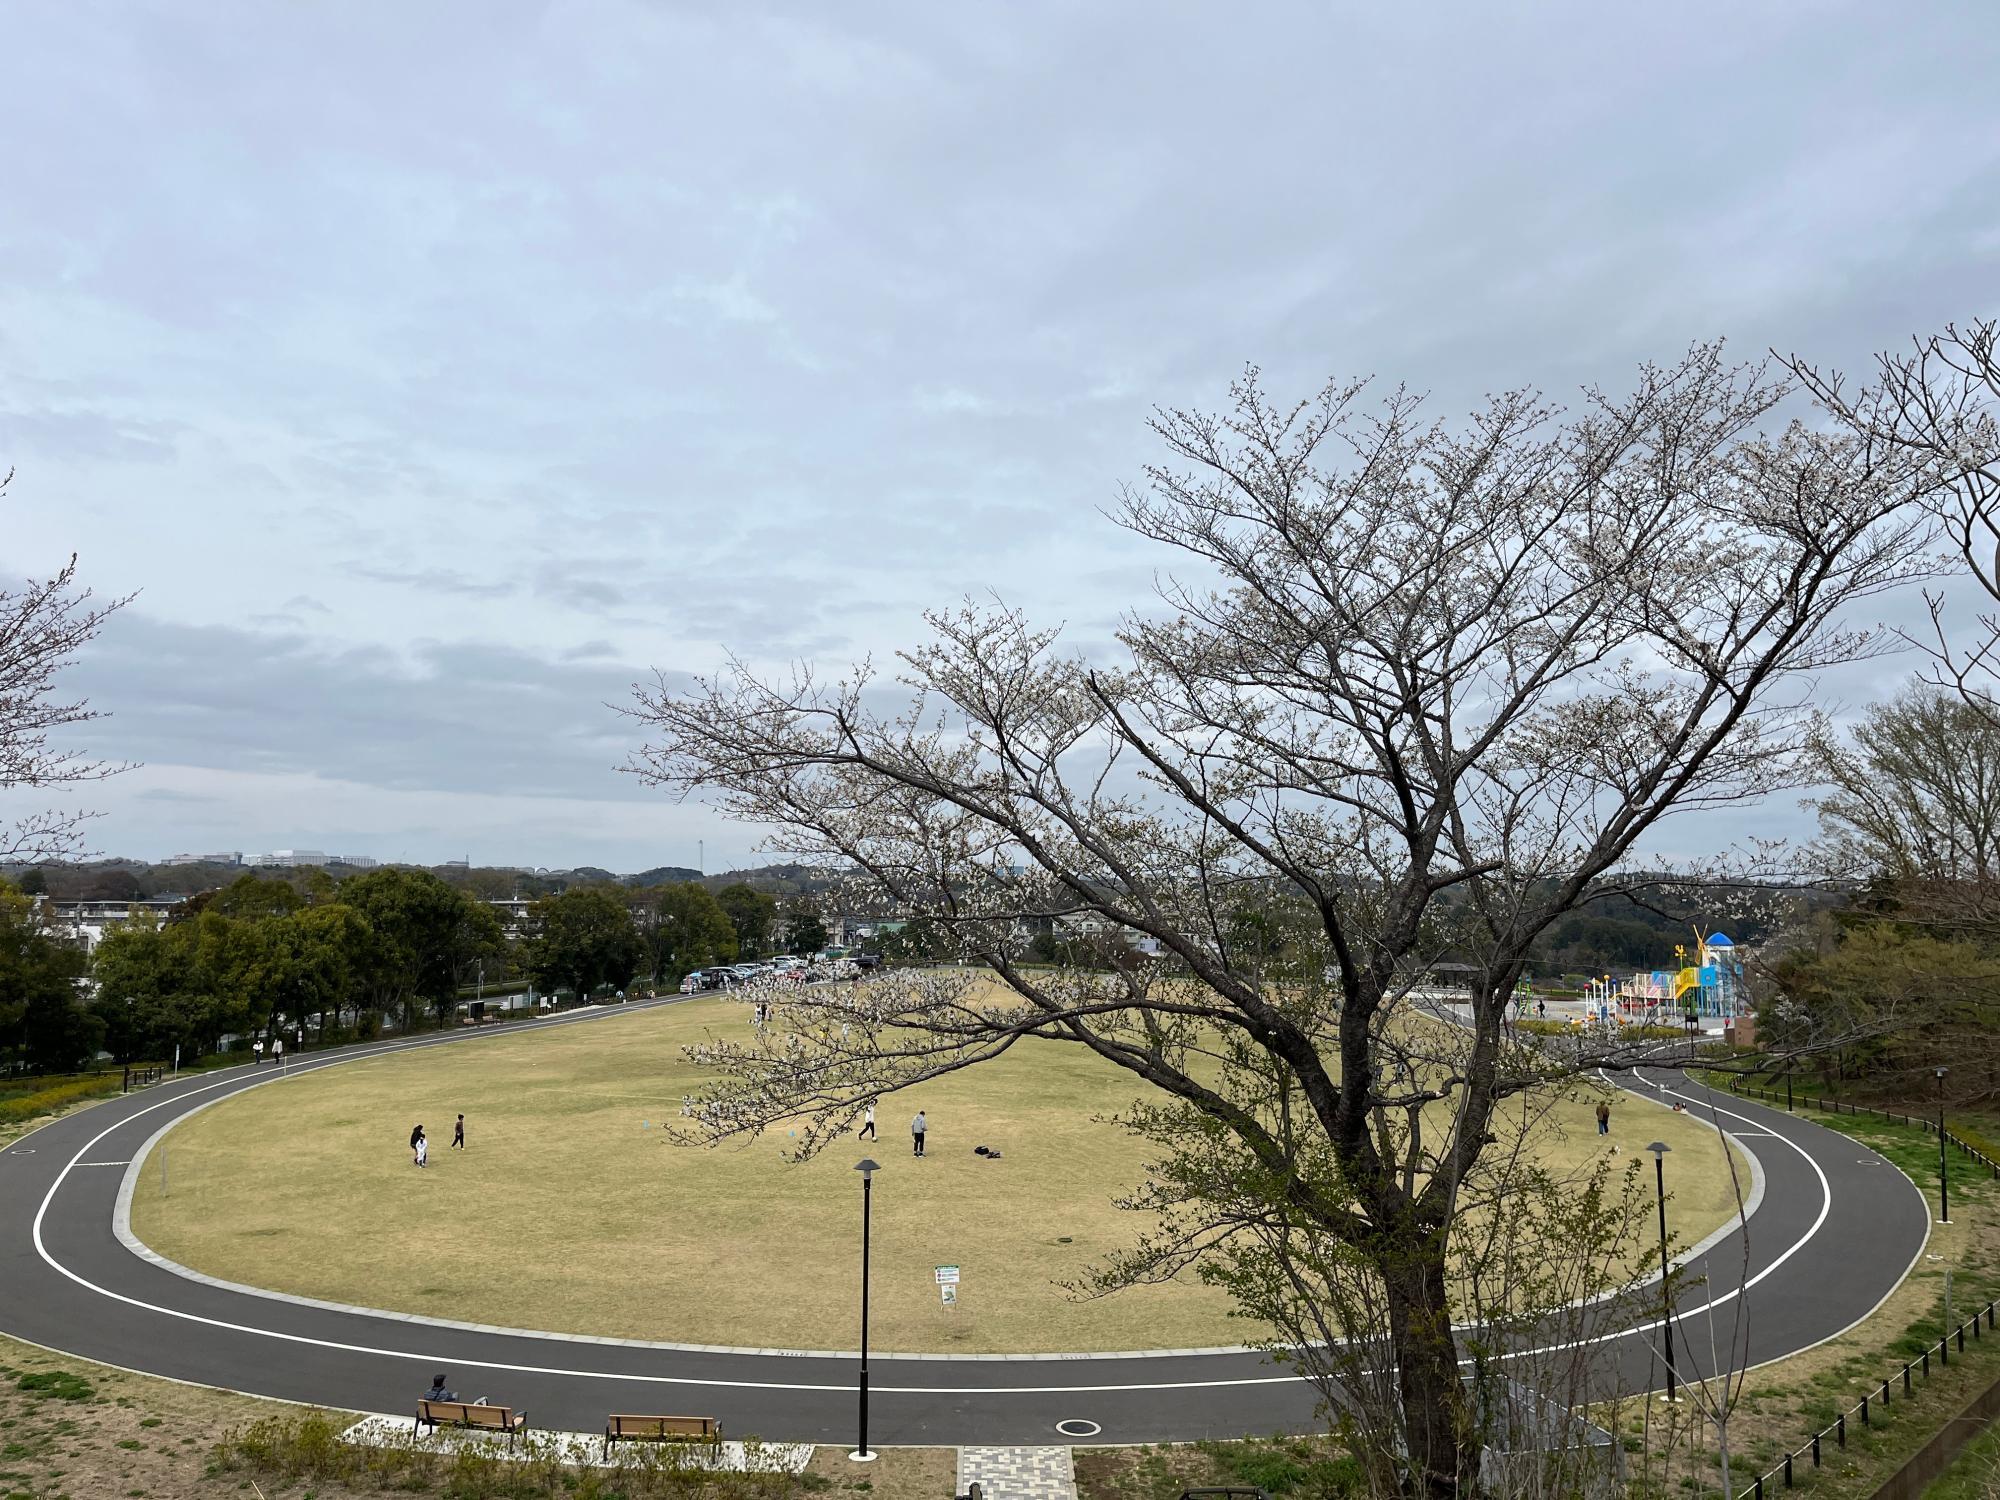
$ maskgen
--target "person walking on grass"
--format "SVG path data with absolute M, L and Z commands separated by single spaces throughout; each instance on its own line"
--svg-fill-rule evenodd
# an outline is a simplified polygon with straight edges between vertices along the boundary
M 911 1124 L 913 1138 L 914 1156 L 921 1159 L 925 1154 L 925 1143 L 927 1128 L 926 1115 L 921 1109 L 914 1117 Z
M 1597 1131 L 1600 1136 L 1606 1136 L 1609 1132 L 1610 1106 L 1608 1101 L 1600 1099 L 1595 1107 L 1595 1116 L 1597 1124 Z
M 457 1117 L 451 1147 L 462 1151 L 465 1147 L 464 1122 L 465 1116 L 461 1112 Z
M 413 1164 L 420 1168 L 427 1166 L 427 1141 L 423 1126 L 419 1123 L 413 1129 L 410 1140 L 410 1145 L 413 1155 Z
M 876 1114 L 875 1102 L 871 1099 L 866 1106 L 863 1125 L 858 1134 L 858 1138 L 877 1139 Z

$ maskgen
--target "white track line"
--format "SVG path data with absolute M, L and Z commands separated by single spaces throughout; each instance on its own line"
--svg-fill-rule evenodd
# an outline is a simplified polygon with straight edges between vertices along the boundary
M 51 1256 L 43 1238 L 43 1223 L 52 1201 L 73 1169 L 108 1135 L 148 1113 L 182 1103 L 194 1095 L 241 1082 L 240 1078 L 229 1078 L 134 1112 L 91 1139 L 64 1167 L 44 1197 L 33 1222 L 33 1244 L 42 1260 L 64 1277 L 98 1295 L 125 1305 L 209 1327 L 306 1346 L 384 1358 L 493 1370 L 498 1372 L 690 1387 L 846 1393 L 852 1385 L 639 1374 L 475 1359 L 460 1353 L 417 1353 L 282 1332 L 213 1318 L 155 1304 L 98 1286 Z M 1044 1386 L 875 1386 L 878 1393 L 924 1395 L 1012 1395 L 1089 1394 L 1285 1385 L 1305 1382 L 1306 1376 L 1296 1374 L 1183 1381 Z M 1816 1236 L 1831 1211 L 1832 1191 L 1823 1171 L 1804 1148 L 1782 1135 L 1775 1137 L 1800 1154 L 1820 1180 L 1823 1202 L 1811 1227 L 1764 1270 L 1735 1289 L 1698 1306 L 1679 1309 L 1676 1316 L 1682 1320 L 1726 1303 L 1770 1276 Z M 1509 1359 L 1555 1350 L 1607 1343 L 1661 1326 L 1658 1319 L 1610 1333 L 1514 1352 Z M 319 1063 L 323 1067 L 389 1052 L 440 1044 L 436 1041 L 410 1041 Z M 1691 1095 L 1666 1091 L 1748 1125 L 1756 1123 L 1746 1116 L 1711 1105 Z

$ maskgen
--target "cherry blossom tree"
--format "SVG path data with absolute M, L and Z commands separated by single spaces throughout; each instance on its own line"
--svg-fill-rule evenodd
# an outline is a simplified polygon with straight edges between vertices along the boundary
M 1163 410 L 1153 424 L 1167 455 L 1117 505 L 1116 521 L 1179 561 L 1150 606 L 1125 616 L 1114 659 L 1092 659 L 1007 607 L 940 610 L 893 675 L 761 674 L 741 665 L 682 690 L 661 677 L 633 708 L 649 733 L 632 769 L 675 794 L 705 796 L 802 856 L 849 865 L 868 897 L 924 924 L 982 972 L 918 969 L 790 1003 L 794 1023 L 701 1051 L 715 1081 L 687 1103 L 690 1130 L 714 1140 L 794 1121 L 806 1154 L 840 1137 L 871 1097 L 997 1057 L 1031 1037 L 1085 1049 L 1134 1076 L 1140 1125 L 1188 1174 L 1160 1185 L 1161 1235 L 1132 1271 L 1216 1257 L 1265 1226 L 1237 1266 L 1280 1252 L 1307 1268 L 1270 1295 L 1294 1326 L 1342 1332 L 1344 1307 L 1300 1307 L 1334 1275 L 1361 1278 L 1387 1350 L 1387 1417 L 1368 1424 L 1372 1469 L 1418 1495 L 1470 1494 L 1478 1483 L 1482 1429 L 1461 1381 L 1452 1242 L 1494 1186 L 1482 1163 L 1505 1130 L 1501 1106 L 1636 1053 L 1553 1051 L 1514 1036 L 1507 1009 L 1537 936 L 1636 866 L 1639 844 L 1677 810 L 1745 807 L 1810 775 L 1816 675 L 1879 649 L 1853 607 L 1926 571 L 1927 518 L 1911 509 L 1926 466 L 1907 451 L 1777 420 L 1784 386 L 1704 345 L 1617 395 L 1591 389 L 1569 414 L 1525 390 L 1494 396 L 1462 424 L 1431 420 L 1405 391 L 1368 404 L 1362 384 L 1334 384 L 1299 405 L 1278 404 L 1249 372 L 1223 414 Z M 1131 961 L 1051 972 L 1027 961 L 1050 926 L 1115 938 Z M 1450 956 L 1473 976 L 1451 1026 L 1418 1004 L 1428 965 Z
M 48 791 L 98 780 L 125 768 L 61 746 L 52 736 L 100 717 L 85 701 L 66 698 L 58 689 L 58 676 L 128 598 L 96 604 L 89 589 L 77 586 L 75 554 L 53 577 L 27 580 L 19 589 L 0 588 L 0 794 L 11 790 Z M 86 811 L 39 808 L 0 828 L 0 860 L 30 861 L 80 854 Z M 14 475 L 10 469 L 0 482 L 3 493 Z

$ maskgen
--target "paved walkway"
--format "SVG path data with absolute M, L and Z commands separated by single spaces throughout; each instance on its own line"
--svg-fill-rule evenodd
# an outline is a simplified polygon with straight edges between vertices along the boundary
M 631 1447 L 614 1447 L 607 1459 L 601 1433 L 529 1429 L 518 1443 L 501 1433 L 440 1427 L 419 1435 L 409 1417 L 370 1413 L 341 1433 L 342 1441 L 371 1447 L 412 1448 L 447 1453 L 469 1451 L 510 1462 L 554 1458 L 563 1463 L 594 1468 L 609 1467 L 619 1457 L 636 1451 Z M 643 1451 L 670 1454 L 674 1463 L 691 1469 L 739 1472 L 803 1473 L 813 1454 L 812 1444 L 773 1444 L 726 1441 L 715 1444 L 676 1444 L 661 1448 L 647 1447 Z
M 974 1482 L 981 1486 L 983 1500 L 1077 1500 L 1071 1449 L 1066 1447 L 962 1447 L 958 1449 L 956 1495 L 965 1496 Z
M 332 1308 L 267 1292 L 190 1279 L 162 1260 L 141 1258 L 118 1236 L 146 1147 L 162 1127 L 222 1096 L 274 1084 L 273 1070 L 244 1067 L 179 1079 L 63 1117 L 0 1150 L 0 1330 L 38 1344 L 159 1376 L 338 1409 L 368 1411 L 440 1370 L 531 1413 L 537 1428 L 599 1431 L 606 1411 L 700 1410 L 735 1431 L 844 1446 L 855 1432 L 855 1355 L 709 1349 L 449 1325 L 403 1314 Z M 1767 1188 L 1747 1237 L 1736 1230 L 1699 1263 L 1705 1285 L 1684 1320 L 1720 1305 L 1722 1323 L 1746 1278 L 1756 1291 L 1737 1357 L 1758 1364 L 1837 1334 L 1893 1290 L 1924 1247 L 1934 1212 L 1907 1177 L 1845 1136 L 1762 1105 L 1711 1093 L 1661 1069 L 1624 1082 L 1642 1097 L 1676 1097 L 1706 1116 L 1710 1104 L 1764 1166 Z M 907 1355 L 884 1358 L 873 1394 L 871 1436 L 884 1446 L 1073 1442 L 1130 1444 L 1308 1429 L 1314 1420 L 1312 1388 L 1258 1352 L 1186 1352 L 989 1358 Z M 478 1047 L 490 1038 L 583 1024 L 632 1011 L 629 1005 L 465 1034 L 444 1033 L 287 1059 L 292 1074 L 435 1046 Z M 1644 1328 L 1607 1340 L 1597 1378 L 1604 1393 L 1645 1391 L 1662 1378 L 1659 1357 Z M 1677 1354 L 1683 1374 L 1708 1362 L 1707 1339 Z

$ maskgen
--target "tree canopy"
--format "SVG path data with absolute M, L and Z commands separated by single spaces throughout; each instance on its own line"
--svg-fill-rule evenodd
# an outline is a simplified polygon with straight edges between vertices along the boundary
M 569 987 L 585 997 L 601 986 L 627 986 L 645 957 L 644 943 L 633 923 L 630 910 L 618 894 L 600 887 L 583 887 L 540 899 L 530 909 L 522 966 L 545 988 Z

